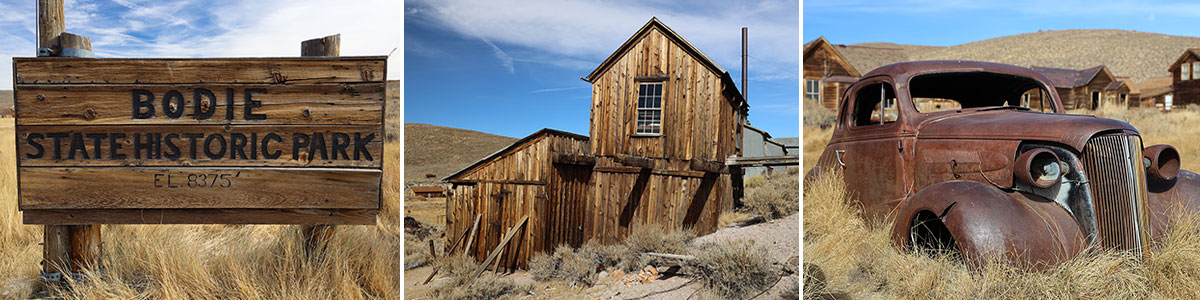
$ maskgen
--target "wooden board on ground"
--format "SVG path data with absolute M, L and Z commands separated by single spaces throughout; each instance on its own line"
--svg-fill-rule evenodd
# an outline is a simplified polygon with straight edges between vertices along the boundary
M 274 224 L 371 224 L 381 204 L 386 56 L 370 57 L 140 59 L 14 58 L 19 201 L 27 224 L 188 224 L 197 223 Z

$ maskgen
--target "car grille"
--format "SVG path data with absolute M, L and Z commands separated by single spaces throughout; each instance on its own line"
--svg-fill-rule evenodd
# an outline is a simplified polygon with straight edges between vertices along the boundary
M 1097 228 L 1096 239 L 1102 247 L 1107 249 L 1130 250 L 1140 257 L 1149 236 L 1149 228 L 1146 216 L 1146 207 L 1147 189 L 1145 181 L 1145 171 L 1141 155 L 1142 149 L 1140 137 L 1136 135 L 1118 134 L 1096 136 L 1091 139 L 1085 147 L 1082 154 L 1082 162 L 1089 180 L 1089 186 L 1094 204 Z

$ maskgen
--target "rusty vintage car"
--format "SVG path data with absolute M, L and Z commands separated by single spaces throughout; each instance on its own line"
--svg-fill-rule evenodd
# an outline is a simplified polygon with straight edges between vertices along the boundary
M 1065 113 L 1060 100 L 1046 76 L 1027 68 L 995 63 L 966 61 L 925 61 L 891 64 L 873 70 L 849 87 L 842 99 L 831 139 L 815 167 L 806 174 L 806 181 L 827 168 L 840 168 L 847 189 L 865 219 L 891 225 L 893 242 L 902 249 L 922 247 L 955 251 L 970 265 L 979 266 L 993 257 L 1042 270 L 1092 249 L 1114 249 L 1142 255 L 1145 248 L 1161 239 L 1176 218 L 1200 207 L 1200 176 L 1180 169 L 1180 154 L 1168 144 L 1145 147 L 1137 129 L 1123 121 Z

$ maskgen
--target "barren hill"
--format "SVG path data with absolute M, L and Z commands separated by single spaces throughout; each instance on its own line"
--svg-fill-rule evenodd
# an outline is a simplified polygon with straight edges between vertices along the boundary
M 12 108 L 14 104 L 14 95 L 13 91 L 9 90 L 0 90 L 0 110 L 7 108 Z
M 1004 63 L 1027 67 L 1036 66 L 1077 69 L 1106 65 L 1117 76 L 1129 76 L 1139 83 L 1146 78 L 1168 76 L 1167 70 L 1170 64 L 1182 54 L 1185 49 L 1200 47 L 1200 38 L 1121 30 L 1057 30 L 1021 34 L 994 38 L 948 47 L 936 47 L 894 44 L 890 43 L 861 43 L 838 48 L 851 61 L 860 60 L 853 65 L 863 73 L 885 64 L 902 61 L 956 59 L 988 61 Z
M 418 183 L 435 182 L 446 176 L 463 168 L 513 143 L 517 139 L 475 131 L 416 123 L 404 123 L 404 150 L 405 160 L 404 170 L 406 183 Z M 426 174 L 434 174 L 435 178 L 426 178 Z

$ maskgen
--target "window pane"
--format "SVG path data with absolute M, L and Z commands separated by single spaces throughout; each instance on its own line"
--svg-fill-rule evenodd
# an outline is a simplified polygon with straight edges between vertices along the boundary
M 1187 65 L 1183 65 L 1181 68 L 1181 71 L 1180 80 L 1189 80 L 1190 78 L 1189 73 L 1189 69 Z
M 641 83 L 639 86 L 639 95 L 637 111 L 636 129 L 636 133 L 645 134 L 657 134 L 661 132 L 661 117 L 662 97 L 663 83 Z

